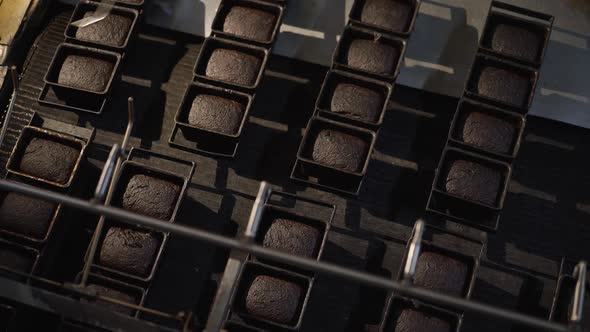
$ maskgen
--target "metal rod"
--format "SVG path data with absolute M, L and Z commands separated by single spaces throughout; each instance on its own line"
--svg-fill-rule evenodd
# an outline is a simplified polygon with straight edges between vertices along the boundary
M 128 145 L 134 125 L 135 117 L 134 118 L 135 109 L 134 104 L 134 100 L 131 96 L 128 99 L 128 122 L 121 146 L 121 150 L 126 158 L 128 151 Z
M 5 136 L 8 129 L 8 124 L 12 115 L 14 107 L 16 102 L 19 83 L 18 82 L 18 75 L 16 66 L 11 66 L 9 70 L 10 70 L 11 77 L 13 88 L 13 95 L 7 112 L 5 116 L 4 122 L 0 134 L 0 147 L 4 140 Z
M 71 23 L 72 26 L 79 28 L 83 28 L 96 23 L 105 19 L 111 12 L 115 4 L 115 0 L 104 0 L 98 3 L 96 11 L 91 15 L 78 20 Z
M 245 233 L 246 238 L 250 240 L 254 239 L 257 235 L 263 211 L 264 206 L 268 198 L 271 195 L 272 191 L 271 187 L 269 186 L 267 182 L 263 181 L 260 185 L 259 190 L 252 209 L 247 226 Z
M 582 318 L 584 302 L 586 280 L 587 268 L 587 263 L 584 261 L 580 261 L 576 266 L 574 270 L 574 275 L 577 280 L 574 292 L 573 305 L 573 309 L 571 313 L 570 319 L 570 323 L 577 324 L 581 322 Z
M 406 261 L 404 268 L 404 281 L 411 283 L 414 277 L 418 259 L 421 251 L 421 246 L 424 230 L 424 220 L 418 220 L 415 224 L 413 232 L 412 239 L 410 245 L 408 249 L 408 253 Z
M 121 167 L 123 156 L 127 156 L 127 147 L 134 124 L 134 101 L 132 97 L 128 97 L 128 124 L 122 142 L 120 152 L 117 157 L 113 172 L 112 173 L 112 181 L 107 181 L 110 183 L 108 191 L 104 200 L 105 204 L 109 204 L 114 194 L 115 189 L 114 182 L 118 175 Z M 80 286 L 84 287 L 86 285 L 98 246 L 99 239 L 104 227 L 105 219 L 105 215 L 101 214 L 91 241 L 90 246 L 84 267 L 82 272 L 82 276 L 80 282 Z M 100 190 L 98 187 L 95 193 Z M 104 201 L 100 198 L 101 204 Z M 99 186 L 102 184 L 99 181 Z
M 403 284 L 389 279 L 333 264 L 293 255 L 273 249 L 263 247 L 247 241 L 243 241 L 175 223 L 170 223 L 110 206 L 106 206 L 19 183 L 6 180 L 0 180 L 0 191 L 11 191 L 49 201 L 53 201 L 74 208 L 116 219 L 129 224 L 137 224 L 164 232 L 168 232 L 177 236 L 199 240 L 212 245 L 249 253 L 262 258 L 281 262 L 318 273 L 355 281 L 396 292 L 397 294 L 440 305 L 449 308 L 462 311 L 482 314 L 494 318 L 547 331 L 554 331 L 558 332 L 573 331 L 564 325 L 529 316 L 516 312 L 473 301 Z
M 117 158 L 119 158 L 120 152 L 121 150 L 119 144 L 114 144 L 110 152 L 109 156 L 105 164 L 97 185 L 94 195 L 94 199 L 96 203 L 103 203 L 112 179 L 114 174 Z

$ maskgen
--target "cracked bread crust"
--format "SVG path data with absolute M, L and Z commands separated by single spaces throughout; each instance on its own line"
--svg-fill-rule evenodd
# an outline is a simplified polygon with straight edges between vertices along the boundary
M 350 172 L 360 172 L 362 169 L 368 154 L 369 145 L 361 138 L 333 130 L 329 129 L 324 129 L 319 132 L 316 138 L 313 148 L 312 157 L 314 161 Z
M 0 205 L 0 226 L 8 230 L 40 239 L 46 234 L 51 221 L 57 208 L 57 204 L 30 197 L 12 192 L 6 194 Z
M 173 183 L 142 174 L 138 174 L 132 176 L 127 184 L 125 191 L 122 198 L 122 207 L 128 210 L 159 219 L 164 220 L 169 220 L 172 216 L 174 210 L 180 193 L 180 187 Z
M 312 257 L 316 254 L 320 241 L 320 231 L 314 227 L 297 221 L 280 218 L 274 220 L 264 236 L 263 242 L 263 246 L 277 249 L 288 252 L 292 254 L 308 257 Z
M 511 149 L 515 134 L 515 126 L 509 121 L 480 112 L 470 112 L 465 118 L 462 130 L 462 138 L 464 142 L 489 150 L 500 153 L 509 153 Z
M 225 49 L 216 49 L 212 52 L 207 64 L 205 72 L 206 76 L 212 78 L 231 83 L 242 85 L 251 86 L 255 84 L 259 73 L 262 61 L 258 57 L 235 50 Z
M 156 257 L 157 252 L 160 243 L 156 236 L 151 233 L 137 231 L 125 228 L 111 227 L 107 232 L 101 246 L 99 258 L 100 263 L 104 266 L 133 275 L 143 277 L 148 277 Z
M 107 15 L 107 17 L 100 21 L 85 27 L 78 28 L 76 32 L 75 37 L 82 40 L 101 43 L 113 46 L 123 46 L 127 38 L 133 21 L 129 18 L 124 16 L 113 14 Z M 88 12 L 84 14 L 84 18 L 94 15 L 94 12 Z
M 350 43 L 347 54 L 347 64 L 352 67 L 377 74 L 382 75 L 393 75 L 395 71 L 400 52 L 394 47 L 375 41 L 363 39 L 355 39 Z
M 522 107 L 526 106 L 530 93 L 531 83 L 527 77 L 519 73 L 501 68 L 488 66 L 481 71 L 477 85 L 477 89 L 478 93 L 487 97 L 507 103 L 516 105 Z
M 40 138 L 32 138 L 29 142 L 20 160 L 19 169 L 20 171 L 29 175 L 65 185 L 69 181 L 77 161 L 80 155 L 81 151 L 73 147 L 57 142 Z
M 299 285 L 288 281 L 265 275 L 257 275 L 250 285 L 246 295 L 245 303 L 246 311 L 251 315 L 279 323 L 288 324 L 294 320 L 298 313 L 300 299 L 303 291 Z
M 188 121 L 190 125 L 212 131 L 232 135 L 237 133 L 241 124 L 244 112 L 244 108 L 241 103 L 222 97 L 211 95 L 198 95 L 193 102 L 188 117 Z
M 508 55 L 520 57 L 530 61 L 534 61 L 537 59 L 542 43 L 542 37 L 539 33 L 527 28 L 517 26 L 510 24 L 501 23 L 497 25 L 494 30 L 491 42 L 492 49 Z
M 498 200 L 501 181 L 501 175 L 498 171 L 474 162 L 462 160 L 455 160 L 449 168 L 446 178 L 445 188 L 447 192 L 468 200 L 474 201 L 488 205 L 495 206 Z
M 271 39 L 277 19 L 274 14 L 261 10 L 239 6 L 233 6 L 230 10 L 225 19 L 223 26 L 223 30 L 224 32 L 260 42 L 266 42 Z
M 380 114 L 383 108 L 384 101 L 381 95 L 375 91 L 352 84 L 342 83 L 337 85 L 334 90 L 331 102 L 331 111 L 349 117 L 361 120 L 374 122 L 377 121 Z
M 417 263 L 414 280 L 414 284 L 418 286 L 437 291 L 460 297 L 464 295 L 463 292 L 467 279 L 468 268 L 465 263 L 454 258 L 435 252 L 426 251 L 420 255 Z
M 412 9 L 408 0 L 366 0 L 361 13 L 361 21 L 367 24 L 370 24 L 378 26 L 382 28 L 394 31 L 403 31 L 407 29 L 408 23 Z
M 58 78 L 58 84 L 64 85 L 74 88 L 87 90 L 99 93 L 105 92 L 107 88 L 114 69 L 114 64 L 108 61 L 83 56 L 73 55 L 68 55 L 65 59 L 61 67 Z

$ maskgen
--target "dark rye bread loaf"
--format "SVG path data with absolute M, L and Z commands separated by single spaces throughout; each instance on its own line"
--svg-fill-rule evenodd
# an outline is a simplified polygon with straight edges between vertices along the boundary
M 124 16 L 113 14 L 111 14 L 102 20 L 85 27 L 78 28 L 76 32 L 75 37 L 82 40 L 101 43 L 117 47 L 123 46 L 129 33 L 132 23 L 132 19 Z M 94 15 L 94 12 L 88 12 L 84 14 L 84 18 Z
M 277 18 L 273 13 L 267 12 L 262 10 L 234 5 L 229 11 L 224 21 L 223 28 L 224 32 L 259 42 L 268 42 L 272 37 Z
M 513 123 L 498 117 L 493 116 L 485 113 L 477 112 L 471 112 L 464 119 L 461 132 L 461 137 L 464 142 L 478 147 L 484 149 L 500 153 L 509 153 L 516 133 L 516 129 Z
M 244 107 L 241 103 L 225 98 L 217 96 L 203 94 L 196 97 L 193 102 L 188 117 L 188 121 L 190 125 L 211 131 L 232 135 L 237 133 L 241 124 L 244 113 Z
M 508 70 L 502 68 L 487 66 L 481 71 L 477 85 L 477 92 L 481 95 L 507 103 L 516 105 L 520 107 L 526 107 L 531 90 L 531 83 L 529 78 L 517 72 Z
M 22 195 L 14 192 L 6 193 L 6 195 L 0 204 L 0 228 L 21 234 L 34 237 L 40 239 L 46 234 L 50 223 L 57 207 L 57 204 Z
M 248 314 L 264 319 L 283 324 L 289 324 L 297 318 L 299 314 L 299 304 L 304 290 L 298 285 L 292 282 L 265 275 L 257 275 L 251 283 L 247 291 L 245 302 L 245 307 Z
M 35 261 L 35 257 L 30 254 L 26 252 L 7 247 L 0 247 L 0 265 L 9 269 L 20 272 L 31 272 Z M 0 275 L 4 274 L 0 270 Z
M 137 231 L 129 229 L 116 227 L 110 227 L 102 243 L 100 251 L 99 260 L 100 264 L 106 267 L 137 276 L 144 277 L 148 276 L 154 263 L 159 245 L 159 241 L 157 237 L 151 233 Z
M 447 173 L 445 187 L 447 192 L 465 199 L 474 201 L 488 205 L 496 206 L 499 194 L 501 180 L 502 176 L 499 171 L 490 168 L 480 164 L 464 160 L 456 160 L 450 166 Z
M 101 285 L 93 284 L 89 284 L 85 289 L 91 292 L 95 292 L 97 295 L 111 298 L 132 304 L 138 304 L 138 300 L 135 296 L 110 288 Z M 117 312 L 126 315 L 132 315 L 135 311 L 134 309 L 121 305 L 116 304 L 105 300 L 96 300 L 94 303 L 100 304 L 103 307 L 109 310 Z M 85 303 L 90 303 L 91 299 L 83 298 L 80 300 Z
M 445 320 L 427 313 L 426 312 L 408 308 L 401 311 L 396 321 L 394 332 L 451 332 L 451 323 Z
M 491 48 L 501 53 L 522 58 L 531 61 L 537 60 L 543 42 L 541 33 L 525 27 L 521 27 L 510 24 L 501 23 L 496 26 L 493 32 L 491 42 Z
M 251 86 L 255 84 L 261 68 L 261 59 L 253 55 L 248 54 L 239 51 L 227 49 L 215 49 L 211 54 L 206 69 L 206 76 L 212 78 L 231 83 L 241 85 Z
M 331 102 L 331 111 L 349 117 L 361 120 L 373 122 L 377 121 L 380 114 L 384 106 L 384 101 L 382 96 L 378 93 L 374 91 L 354 84 L 344 83 L 339 83 L 334 90 Z
M 392 31 L 405 31 L 409 23 L 412 7 L 409 0 L 365 0 L 365 1 L 361 14 L 361 20 L 363 23 L 370 24 Z
M 162 220 L 169 220 L 172 216 L 174 210 L 180 193 L 181 188 L 177 185 L 168 181 L 155 178 L 151 176 L 140 174 L 136 174 L 131 177 L 127 185 L 122 198 L 121 206 L 126 209 L 131 211 Z
M 319 132 L 314 143 L 312 155 L 313 160 L 322 164 L 352 172 L 360 172 L 362 169 L 368 154 L 369 145 L 361 138 L 330 129 L 324 129 Z
M 416 267 L 414 282 L 416 286 L 422 287 L 460 297 L 464 295 L 463 293 L 467 279 L 468 267 L 466 263 L 451 257 L 436 252 L 424 251 L 419 257 Z
M 295 255 L 299 255 L 309 257 L 313 257 L 316 255 L 321 239 L 320 229 L 303 223 L 287 219 L 279 218 L 272 221 L 271 225 L 264 235 L 263 246 L 277 249 L 288 252 Z
M 354 68 L 381 75 L 394 75 L 399 55 L 399 51 L 394 47 L 375 41 L 363 39 L 355 39 L 350 42 L 347 54 L 347 65 Z
M 73 147 L 57 142 L 40 138 L 32 138 L 28 143 L 20 160 L 20 163 L 18 167 L 20 171 L 29 175 L 60 184 L 65 184 L 69 181 L 77 161 L 80 155 L 81 151 Z
M 68 55 L 65 59 L 61 67 L 58 78 L 58 84 L 64 85 L 69 87 L 97 92 L 104 92 L 108 85 L 114 69 L 114 63 L 100 59 L 75 55 Z

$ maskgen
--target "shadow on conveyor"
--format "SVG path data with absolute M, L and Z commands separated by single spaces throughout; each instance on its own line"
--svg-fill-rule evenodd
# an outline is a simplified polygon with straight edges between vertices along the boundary
M 195 35 L 204 36 L 207 23 L 205 20 L 205 12 L 206 10 L 204 0 L 177 0 L 173 1 L 165 0 L 152 0 L 146 2 L 147 7 L 145 11 L 146 20 L 150 22 L 158 22 L 163 26 L 165 26 L 180 30 L 185 29 L 189 29 L 188 33 Z
M 478 46 L 478 33 L 475 27 L 468 24 L 465 8 L 452 6 L 436 1 L 427 0 L 422 2 L 420 14 L 417 18 L 414 30 L 409 41 L 406 61 L 402 76 L 413 77 L 427 77 L 423 85 L 425 91 L 436 91 L 447 95 L 458 96 L 462 93 L 464 85 Z
M 348 326 L 347 331 L 371 330 L 371 327 L 378 326 L 382 316 L 383 311 L 386 306 L 388 295 L 387 291 L 373 287 L 362 285 L 360 288 L 360 295 L 356 310 L 350 325 Z M 388 253 L 385 243 L 375 240 L 374 247 L 378 249 L 375 254 L 368 258 L 366 265 L 366 271 L 374 275 L 389 279 L 395 278 L 394 272 L 382 267 L 382 263 Z
M 324 0 L 322 1 L 314 1 L 309 5 L 302 5 L 304 2 L 290 4 L 284 18 L 283 25 L 283 30 L 280 34 L 276 44 L 276 48 L 281 50 L 282 54 L 294 59 L 300 59 L 306 61 L 316 61 L 321 58 L 325 64 L 331 62 L 333 51 L 336 47 L 339 37 L 345 29 L 346 19 L 326 19 L 332 17 L 347 18 L 348 14 L 346 6 L 347 1 L 336 1 Z
M 339 278 L 328 276 L 316 276 L 312 292 L 303 321 L 301 330 L 310 331 L 345 331 L 353 322 L 359 301 L 365 296 L 364 289 L 360 284 Z M 352 234 L 344 229 L 333 227 L 324 250 L 323 260 L 356 270 L 372 270 L 370 264 L 382 260 L 384 252 L 384 244 L 372 238 L 363 237 L 356 234 Z M 347 247 L 356 248 L 351 252 Z M 331 316 L 339 319 L 329 319 Z
M 118 86 L 114 86 L 113 93 L 102 115 L 98 117 L 94 115 L 80 115 L 78 122 L 81 126 L 87 123 L 94 127 L 118 133 L 124 133 L 127 121 L 127 97 L 134 97 L 136 110 L 135 125 L 132 135 L 141 139 L 143 148 L 149 148 L 152 141 L 158 141 L 161 136 L 167 100 L 167 94 L 162 88 L 170 79 L 173 70 L 180 60 L 188 51 L 186 44 L 197 39 L 181 34 L 176 34 L 178 38 L 172 39 L 164 37 L 165 33 L 160 29 L 145 25 L 137 39 L 127 55 L 123 65 L 122 78 Z
M 390 219 L 411 227 L 417 218 L 423 215 L 435 170 L 447 135 L 449 124 L 456 106 L 456 99 L 439 95 L 427 94 L 418 90 L 402 86 L 397 86 L 392 98 L 392 103 L 379 134 L 373 158 L 369 167 L 369 175 L 366 179 L 362 189 L 361 200 L 366 201 L 370 197 L 387 197 L 390 203 L 389 207 L 385 206 L 369 205 L 368 211 L 376 217 Z
M 488 245 L 488 256 L 499 261 L 507 261 L 507 265 L 516 258 L 506 257 L 506 246 L 511 245 L 527 252 L 534 252 L 538 259 L 530 259 L 520 264 L 521 267 L 553 276 L 557 273 L 558 265 L 548 260 L 559 262 L 562 256 L 567 255 L 575 259 L 588 257 L 576 257 L 576 253 L 590 252 L 590 247 L 586 233 L 590 228 L 587 222 L 589 215 L 586 207 L 590 197 L 586 189 L 590 180 L 587 170 L 590 166 L 590 149 L 586 143 L 590 138 L 587 130 L 541 118 L 529 117 L 519 155 L 513 166 L 513 173 L 509 191 L 503 212 L 498 233 Z
M 315 102 L 325 74 L 325 68 L 320 66 L 307 63 L 300 63 L 296 66 L 291 66 L 286 58 L 273 56 L 270 61 L 263 83 L 258 90 L 251 114 L 250 120 L 241 139 L 237 158 L 241 161 L 235 164 L 235 170 L 238 175 L 257 180 L 264 180 L 276 183 L 280 183 L 289 178 L 291 170 L 294 164 L 302 133 L 314 110 Z
M 586 111 L 590 106 L 590 85 L 586 84 L 588 76 L 579 74 L 589 65 L 587 60 L 590 56 L 590 37 L 554 26 L 541 70 L 540 77 L 543 83 L 537 90 L 532 108 L 536 114 L 555 118 L 589 127 L 590 121 Z M 590 5 L 585 5 L 587 10 L 590 16 Z M 583 6 L 582 1 L 577 1 Z
M 159 269 L 159 273 L 151 284 L 145 303 L 147 307 L 170 313 L 186 312 L 193 311 L 195 304 L 195 299 L 203 299 L 202 295 L 211 295 L 207 285 L 212 270 L 215 259 L 225 262 L 227 258 L 227 251 L 217 249 L 206 243 L 191 240 L 184 238 L 172 236 L 166 246 Z M 186 197 L 181 211 L 177 219 L 178 223 L 216 233 L 226 233 L 227 225 L 226 220 L 216 213 L 190 197 Z M 163 324 L 168 321 L 151 316 L 150 320 Z M 182 285 L 181 289 L 169 287 L 172 285 Z M 150 317 L 146 314 L 146 318 Z
M 518 269 L 513 269 L 488 261 L 482 261 L 480 266 L 476 283 L 473 291 L 472 300 L 511 310 L 526 314 L 544 318 L 548 317 L 548 311 L 541 306 L 543 294 L 543 282 L 539 279 L 530 274 Z M 466 313 L 464 319 L 462 330 L 467 331 L 497 332 L 520 331 L 518 327 L 514 326 L 510 323 L 473 313 Z M 499 285 L 498 280 L 502 280 L 502 286 Z

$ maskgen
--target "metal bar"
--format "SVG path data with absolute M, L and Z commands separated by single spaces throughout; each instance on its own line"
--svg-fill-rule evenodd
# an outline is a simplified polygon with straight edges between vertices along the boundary
M 115 0 L 103 0 L 98 4 L 95 12 L 89 17 L 85 17 L 81 19 L 71 23 L 72 26 L 79 28 L 83 28 L 96 23 L 105 19 L 109 15 L 113 8 L 115 4 Z
M 577 324 L 581 323 L 582 319 L 583 310 L 585 293 L 586 277 L 587 271 L 587 265 L 585 261 L 580 261 L 576 266 L 574 270 L 574 274 L 577 280 L 574 292 L 573 304 L 573 308 L 570 319 L 570 323 Z
M 177 236 L 199 240 L 212 245 L 249 253 L 262 258 L 283 262 L 283 263 L 318 273 L 355 281 L 368 285 L 393 291 L 400 295 L 414 298 L 419 300 L 462 311 L 481 314 L 497 319 L 546 331 L 554 331 L 558 332 L 573 331 L 566 326 L 501 308 L 444 294 L 429 290 L 402 284 L 389 279 L 333 264 L 293 255 L 273 249 L 198 229 L 194 229 L 180 224 L 163 222 L 157 219 L 137 214 L 118 208 L 102 205 L 57 193 L 6 180 L 0 180 L 0 190 L 11 191 L 49 201 L 53 201 L 74 208 L 116 219 L 129 224 L 137 224 L 164 232 L 168 232 Z
M 260 185 L 259 190 L 249 217 L 249 219 L 245 233 L 246 238 L 250 241 L 256 237 L 262 216 L 264 206 L 267 200 L 270 196 L 272 192 L 271 188 L 267 182 L 263 181 Z
M 412 239 L 410 245 L 408 249 L 408 254 L 404 268 L 404 281 L 411 283 L 414 277 L 417 263 L 421 250 L 421 246 L 424 230 L 424 220 L 418 220 L 415 224 L 414 230 L 412 235 Z
M 127 147 L 134 124 L 134 101 L 132 97 L 128 97 L 128 122 L 119 154 L 118 154 L 112 175 L 113 180 L 109 182 L 108 190 L 104 202 L 110 203 L 115 190 L 114 184 L 113 182 L 117 177 L 121 167 L 123 157 L 126 155 Z M 80 281 L 80 286 L 84 287 L 87 282 L 92 264 L 97 250 L 100 236 L 104 227 L 105 219 L 105 215 L 100 215 L 100 218 L 95 229 L 90 246 Z M 95 197 L 95 200 L 99 199 L 102 205 L 103 199 Z M 100 192 L 98 187 L 95 192 Z M 101 184 L 99 181 L 99 187 Z
M 13 95 L 7 112 L 5 116 L 3 125 L 0 134 L 0 147 L 4 140 L 5 136 L 8 129 L 8 124 L 12 115 L 15 103 L 16 103 L 18 88 L 19 84 L 18 83 L 18 75 L 16 66 L 12 66 L 9 70 L 10 70 L 11 78 L 13 86 Z
M 104 167 L 95 190 L 94 197 L 95 202 L 99 203 L 103 203 L 107 193 L 110 184 L 113 177 L 116 164 L 116 160 L 119 156 L 121 151 L 119 144 L 115 144 L 112 148 Z
M 134 100 L 131 96 L 128 99 L 128 122 L 121 146 L 121 149 L 125 157 L 127 156 L 127 150 L 132 130 L 133 130 L 135 117 L 134 118 L 135 109 L 134 104 Z

